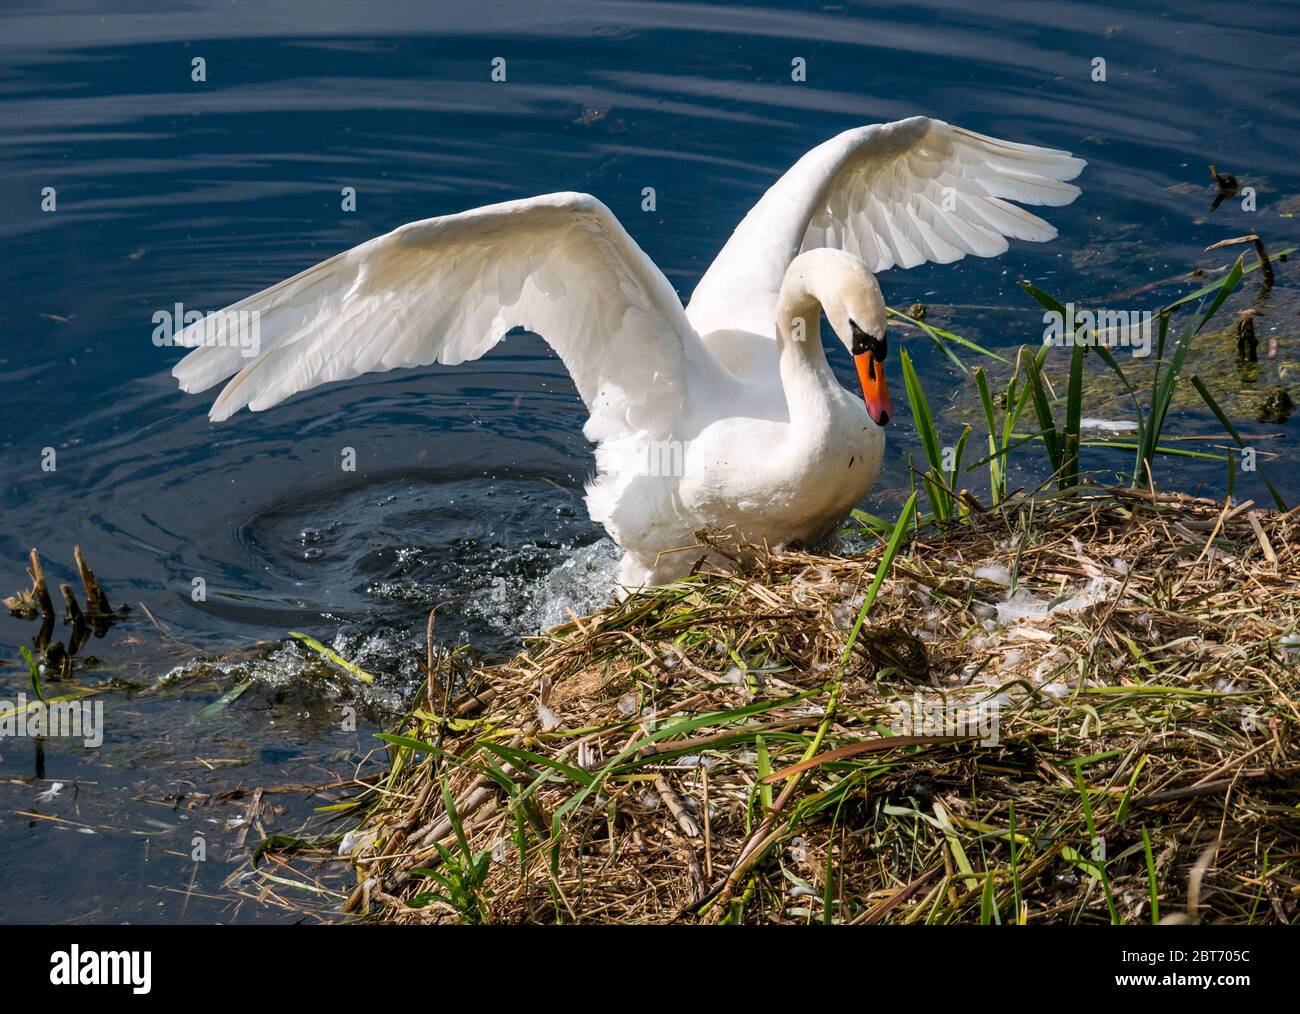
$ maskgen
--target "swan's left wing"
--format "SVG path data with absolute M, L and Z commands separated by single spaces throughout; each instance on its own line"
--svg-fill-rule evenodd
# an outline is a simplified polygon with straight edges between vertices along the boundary
M 928 262 L 949 263 L 970 254 L 993 257 L 1007 250 L 1007 237 L 1041 242 L 1055 237 L 1057 231 L 1047 222 L 1009 202 L 1054 206 L 1069 204 L 1081 191 L 1069 183 L 1087 163 L 1063 151 L 1002 141 L 925 117 L 851 129 L 806 153 L 764 196 L 739 225 L 694 292 L 686 314 L 700 334 L 731 328 L 773 335 L 777 298 L 786 268 L 801 251 L 822 247 L 838 248 L 859 256 L 873 272 Z
M 227 381 L 209 416 L 217 422 L 244 408 L 264 410 L 303 390 L 368 373 L 433 363 L 456 364 L 480 357 L 514 327 L 525 327 L 543 336 L 562 358 L 592 416 L 585 430 L 592 441 L 634 432 L 660 432 L 672 423 L 684 397 L 683 362 L 687 344 L 698 343 L 672 286 L 600 201 L 582 193 L 557 193 L 411 223 L 343 253 L 225 309 L 211 329 L 198 322 L 181 333 L 176 343 L 196 347 L 173 370 L 184 391 L 197 392 Z M 257 315 L 257 348 L 231 340 L 227 329 L 243 325 L 239 313 Z

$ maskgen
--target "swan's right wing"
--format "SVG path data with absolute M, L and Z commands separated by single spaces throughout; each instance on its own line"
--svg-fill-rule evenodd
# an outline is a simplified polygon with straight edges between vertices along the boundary
M 592 416 L 585 432 L 593 440 L 635 432 L 661 432 L 671 423 L 684 398 L 683 357 L 686 343 L 698 341 L 670 284 L 601 202 L 585 194 L 559 193 L 411 223 L 341 254 L 229 307 L 213 329 L 196 322 L 181 333 L 176 343 L 195 348 L 172 371 L 185 391 L 196 393 L 228 379 L 209 416 L 222 421 L 245 406 L 258 412 L 317 385 L 401 367 L 460 363 L 480 357 L 517 325 L 541 334 L 562 358 Z M 252 357 L 224 331 L 231 311 L 254 311 L 260 335 Z
M 1080 192 L 1068 182 L 1079 174 L 1086 162 L 1063 151 L 999 140 L 923 116 L 848 130 L 804 154 L 746 215 L 695 290 L 686 313 L 701 335 L 717 329 L 737 329 L 774 335 L 777 298 L 786 269 L 800 252 L 824 246 L 858 255 L 874 273 L 928 262 L 948 263 L 969 255 L 988 257 L 1007 251 L 1007 237 L 1041 242 L 1057 235 L 1052 225 L 1009 202 L 1053 206 L 1069 204 Z

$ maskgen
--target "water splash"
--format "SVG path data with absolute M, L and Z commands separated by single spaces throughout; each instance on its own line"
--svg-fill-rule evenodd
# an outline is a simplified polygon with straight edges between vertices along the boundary
M 486 591 L 471 602 L 468 611 L 474 612 L 502 632 L 518 639 L 540 632 L 570 620 L 573 614 L 581 616 L 596 611 L 609 603 L 615 592 L 615 576 L 621 553 L 611 540 L 603 538 L 593 543 L 573 549 L 557 564 L 538 579 L 513 587 L 498 574 Z

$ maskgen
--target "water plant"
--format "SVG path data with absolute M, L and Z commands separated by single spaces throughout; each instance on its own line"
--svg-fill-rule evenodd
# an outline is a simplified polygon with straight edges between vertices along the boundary
M 995 507 L 1007 498 L 1007 456 L 1019 447 L 1036 442 L 1044 449 L 1049 477 L 1063 491 L 1082 482 L 1081 449 L 1091 445 L 1134 452 L 1129 482 L 1133 488 L 1153 488 L 1155 459 L 1162 455 L 1224 460 L 1231 488 L 1236 484 L 1232 456 L 1195 451 L 1161 442 L 1188 351 L 1249 272 L 1268 262 L 1267 257 L 1246 268 L 1240 256 L 1222 277 L 1158 309 L 1154 367 L 1149 391 L 1140 394 L 1108 346 L 1110 337 L 1081 319 L 1073 307 L 1029 282 L 1019 284 L 1032 299 L 1066 323 L 1064 329 L 1071 337 L 1067 386 L 1059 419 L 1053 405 L 1060 402 L 1045 380 L 1044 367 L 1052 345 L 1020 346 L 1014 368 L 1000 399 L 995 399 L 982 366 L 973 375 L 986 428 L 987 454 L 965 469 L 989 468 L 989 498 Z M 905 350 L 900 356 L 905 389 L 928 469 L 920 476 L 931 509 L 926 519 L 945 524 L 961 517 L 961 500 L 972 501 L 971 493 L 959 490 L 959 474 L 971 429 L 965 426 L 951 448 L 945 446 L 915 368 Z M 1084 378 L 1089 356 L 1095 356 L 1117 377 L 1132 404 L 1136 418 L 1136 442 L 1083 440 Z M 1239 447 L 1247 446 L 1199 376 L 1192 376 L 1189 383 Z M 915 322 L 955 360 L 950 344 L 958 336 Z M 1286 510 L 1285 502 L 1262 466 L 1257 468 L 1278 509 Z M 1179 310 L 1187 310 L 1187 318 L 1176 339 L 1170 341 L 1170 326 Z M 1018 428 L 1028 408 L 1032 408 L 1035 430 L 1023 434 Z M 963 341 L 964 346 L 991 356 L 982 346 Z M 1273 259 L 1285 258 L 1293 247 L 1274 254 Z

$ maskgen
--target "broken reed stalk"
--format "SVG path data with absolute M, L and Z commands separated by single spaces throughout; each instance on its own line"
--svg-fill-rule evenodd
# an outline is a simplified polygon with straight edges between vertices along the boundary
M 1205 248 L 1206 252 L 1229 246 L 1248 243 L 1252 244 L 1257 255 L 1261 277 L 1261 294 L 1266 294 L 1272 289 L 1275 283 L 1275 271 L 1262 239 L 1255 233 L 1227 239 L 1217 242 Z
M 65 606 L 65 623 L 71 627 L 69 642 L 68 655 L 75 655 L 90 637 L 90 630 L 70 585 L 66 583 L 60 583 L 60 590 Z
M 33 548 L 30 550 L 28 574 L 32 582 L 32 595 L 38 603 L 42 620 L 41 627 L 36 639 L 36 645 L 39 651 L 44 652 L 49 645 L 52 637 L 55 618 L 54 608 L 37 549 Z
M 42 616 L 53 617 L 54 613 L 54 608 L 41 562 L 37 550 L 34 548 L 30 550 L 28 574 L 33 585 L 32 592 L 39 604 Z
M 27 620 L 41 617 L 41 626 L 33 644 L 41 655 L 43 665 L 66 676 L 71 674 L 73 656 L 85 645 L 92 631 L 96 637 L 103 637 L 119 617 L 113 612 L 105 593 L 84 559 L 79 546 L 74 546 L 74 555 L 86 596 L 86 610 L 81 609 L 70 584 L 60 583 L 59 588 L 65 607 L 63 623 L 70 627 L 69 647 L 65 650 L 61 642 L 54 641 L 55 609 L 38 551 L 34 548 L 30 550 L 27 572 L 32 586 L 4 599 L 3 604 L 12 615 Z M 124 605 L 122 614 L 129 611 Z
M 111 625 L 114 614 L 108 599 L 96 577 L 86 562 L 79 546 L 74 547 L 74 557 L 83 587 L 88 610 L 100 637 Z

